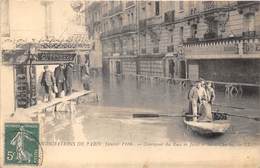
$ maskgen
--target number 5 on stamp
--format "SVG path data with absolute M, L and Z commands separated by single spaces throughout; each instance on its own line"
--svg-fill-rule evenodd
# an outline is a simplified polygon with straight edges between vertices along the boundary
M 5 160 L 5 164 L 28 165 L 38 165 L 39 163 L 39 124 L 35 123 L 6 123 L 5 126 L 5 141 L 4 148 Z

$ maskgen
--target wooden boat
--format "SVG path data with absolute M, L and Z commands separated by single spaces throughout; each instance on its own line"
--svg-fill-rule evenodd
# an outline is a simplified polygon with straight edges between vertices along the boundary
M 230 118 L 227 114 L 219 112 L 212 112 L 213 117 L 213 121 L 193 121 L 192 117 L 184 117 L 184 121 L 185 125 L 193 131 L 203 135 L 217 135 L 222 134 L 226 132 L 230 126 Z M 186 112 L 185 114 L 187 114 Z

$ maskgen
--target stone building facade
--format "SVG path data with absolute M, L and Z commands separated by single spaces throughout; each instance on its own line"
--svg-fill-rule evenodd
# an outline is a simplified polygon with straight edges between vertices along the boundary
M 69 59 L 72 57 L 65 51 L 74 51 L 73 47 L 77 49 L 77 55 L 82 55 L 88 52 L 90 46 L 79 46 L 83 41 L 88 44 L 88 37 L 86 36 L 85 25 L 85 12 L 80 10 L 85 8 L 83 5 L 85 2 L 80 3 L 81 5 L 69 1 L 41 0 L 37 1 L 33 0 L 28 0 L 24 1 L 18 0 L 4 0 L 0 2 L 0 77 L 0 111 L 3 111 L 9 115 L 22 106 L 27 107 L 32 104 L 35 104 L 35 99 L 43 96 L 39 93 L 41 89 L 40 81 L 43 70 L 43 66 L 47 64 L 52 72 L 59 63 L 66 63 L 62 59 L 64 54 Z M 32 62 L 31 69 L 27 59 L 37 57 L 37 61 Z M 75 58 L 75 63 L 79 62 L 77 58 Z M 77 47 L 70 44 L 77 45 Z M 30 72 L 32 73 L 30 78 Z M 23 102 L 23 104 L 18 102 Z
M 260 81 L 259 77 L 260 31 L 260 13 L 259 9 L 260 5 L 258 1 L 107 1 L 102 1 L 89 4 L 86 17 L 89 34 L 95 36 L 96 50 L 101 51 L 98 56 L 102 59 L 103 71 L 112 74 L 137 74 L 149 76 L 156 76 L 180 78 L 186 78 L 194 80 L 201 78 L 209 80 L 226 82 L 257 83 Z

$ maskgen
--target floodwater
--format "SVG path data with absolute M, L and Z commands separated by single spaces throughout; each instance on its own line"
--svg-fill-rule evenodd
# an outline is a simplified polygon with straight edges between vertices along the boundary
M 181 117 L 166 117 L 144 118 L 132 118 L 133 113 L 153 113 L 173 115 L 181 114 L 186 109 L 188 104 L 187 99 L 188 88 L 182 88 L 178 85 L 168 84 L 162 81 L 152 82 L 148 80 L 137 81 L 135 77 L 122 78 L 118 77 L 102 78 L 94 78 L 91 84 L 94 91 L 96 91 L 99 97 L 99 103 L 84 103 L 77 106 L 79 112 L 74 122 L 63 126 L 47 135 L 46 140 L 73 141 L 89 141 L 119 143 L 124 142 L 152 144 L 169 142 L 179 144 L 189 143 L 197 145 L 260 145 L 260 121 L 236 117 L 231 117 L 231 127 L 224 135 L 212 137 L 207 137 L 199 135 L 186 128 Z M 256 116 L 260 117 L 260 111 L 259 96 L 255 95 L 238 97 L 226 97 L 223 92 L 217 92 L 215 104 L 244 107 L 244 110 L 230 108 L 218 107 L 220 111 L 226 112 L 238 115 Z

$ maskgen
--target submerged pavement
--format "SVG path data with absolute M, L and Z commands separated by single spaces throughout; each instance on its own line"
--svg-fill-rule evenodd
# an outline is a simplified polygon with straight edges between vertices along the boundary
M 224 135 L 216 137 L 203 137 L 187 129 L 180 117 L 137 118 L 131 117 L 135 113 L 149 113 L 168 114 L 172 115 L 181 114 L 183 110 L 187 109 L 187 94 L 188 90 L 177 85 L 168 84 L 163 82 L 137 81 L 135 78 L 97 78 L 92 81 L 92 88 L 96 91 L 99 96 L 99 102 L 95 103 L 82 103 L 77 106 L 79 111 L 74 122 L 68 122 L 64 124 L 65 121 L 58 122 L 52 126 L 54 129 L 45 136 L 45 141 L 94 141 L 98 143 L 108 143 L 108 145 L 125 142 L 147 145 L 158 145 L 169 142 L 177 144 L 212 145 L 260 145 L 260 122 L 252 120 L 235 117 L 231 117 L 231 127 Z M 245 111 L 236 109 L 219 107 L 221 111 L 239 115 L 260 116 L 259 107 L 259 95 L 254 95 L 230 98 L 225 96 L 223 92 L 217 92 L 216 103 L 217 104 L 245 107 Z

